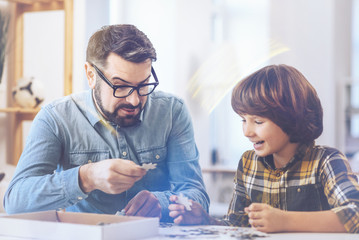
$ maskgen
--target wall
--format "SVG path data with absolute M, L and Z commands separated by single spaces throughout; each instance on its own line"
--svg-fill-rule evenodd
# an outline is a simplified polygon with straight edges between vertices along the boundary
M 338 103 L 341 97 L 336 90 L 340 83 L 346 77 L 350 75 L 350 40 L 351 1 L 323 0 L 314 1 L 306 0 L 299 1 L 273 0 L 271 7 L 271 37 L 279 40 L 289 47 L 291 50 L 272 59 L 270 63 L 285 63 L 294 66 L 300 70 L 315 87 L 322 102 L 324 114 L 324 132 L 317 142 L 321 144 L 339 147 L 344 151 L 343 147 L 338 140 L 342 133 L 335 130 L 340 124 L 344 124 L 343 120 L 338 120 L 339 116 L 344 114 L 344 112 L 338 114 Z
M 26 13 L 24 17 L 24 61 L 24 76 L 32 76 L 42 81 L 45 87 L 45 100 L 43 105 L 55 99 L 63 96 L 64 88 L 63 83 L 64 75 L 63 71 L 64 67 L 64 11 L 46 11 L 48 12 L 30 13 Z M 6 127 L 9 122 L 9 115 L 4 113 L 0 113 L 0 141 L 0 172 L 6 172 L 5 178 L 0 184 L 0 212 L 4 211 L 2 203 L 3 194 L 7 187 L 15 170 L 15 166 L 6 163 L 9 151 L 7 144 L 8 135 L 13 133 L 8 132 Z M 83 60 L 79 65 L 78 59 L 85 59 L 79 57 L 83 52 L 83 48 L 79 47 L 82 37 L 82 30 L 84 21 L 82 21 L 83 0 L 74 0 L 74 7 L 74 23 L 74 67 L 77 67 L 74 71 L 74 91 L 79 91 L 84 88 L 78 84 L 82 82 L 77 76 L 83 74 Z M 0 87 L 0 107 L 7 107 L 7 101 L 6 90 L 8 84 L 13 84 L 6 81 L 6 72 Z M 31 124 L 31 121 L 25 121 L 23 125 L 24 143 Z M 81 66 L 81 73 L 78 72 L 79 66 Z
M 63 96 L 63 82 L 64 76 L 63 72 L 64 64 L 64 27 L 63 23 L 64 15 L 63 11 L 50 11 L 38 13 L 28 13 L 24 14 L 24 45 L 23 60 L 24 58 L 23 73 L 23 77 L 33 77 L 42 82 L 46 90 L 44 94 L 44 104 L 45 104 L 56 98 Z M 8 158 L 10 149 L 7 148 L 7 137 L 3 137 L 0 142 L 0 147 L 6 150 L 1 152 L 0 161 L 0 172 L 6 172 L 5 178 L 0 184 L 0 200 L 4 191 L 11 178 L 14 171 L 14 166 L 7 164 L 6 159 Z M 10 114 L 1 113 L 0 118 L 0 122 L 3 122 L 1 130 L 5 132 L 1 136 L 7 136 L 11 134 L 5 125 L 11 121 Z M 23 134 L 26 136 L 31 125 L 30 121 L 23 122 Z M 5 101 L 1 101 L 4 105 L 0 107 L 6 107 L 6 92 L 2 90 L 1 98 Z M 2 85 L 15 85 L 6 81 L 6 74 L 4 74 Z M 2 204 L 0 204 L 0 211 L 3 210 Z M 26 137 L 22 142 L 25 143 Z
M 211 131 L 220 132 L 219 141 L 224 142 L 229 139 L 236 144 L 243 146 L 246 143 L 238 143 L 233 134 L 241 135 L 240 127 L 235 129 L 225 122 L 241 123 L 230 107 L 221 109 L 218 113 L 224 123 L 214 123 L 209 113 L 200 106 L 199 102 L 188 94 L 188 83 L 199 67 L 215 52 L 216 48 L 211 39 L 212 30 L 210 26 L 214 10 L 212 3 L 222 1 L 200 0 L 109 0 L 105 1 L 97 0 L 74 0 L 74 7 L 75 14 L 74 23 L 74 92 L 88 88 L 84 73 L 85 48 L 89 36 L 102 25 L 110 23 L 131 23 L 136 25 L 149 36 L 157 50 L 158 60 L 154 65 L 160 81 L 159 89 L 175 93 L 185 100 L 193 118 L 196 139 L 201 156 L 201 166 L 210 166 L 213 135 Z M 337 112 L 340 107 L 340 96 L 337 90 L 341 80 L 350 74 L 350 34 L 351 0 L 332 0 L 270 0 L 268 38 L 276 40 L 288 46 L 291 50 L 270 60 L 270 63 L 285 63 L 296 67 L 303 72 L 318 91 L 324 107 L 324 132 L 318 141 L 319 144 L 341 147 L 340 142 L 341 130 L 336 130 L 342 123 L 341 114 Z M 7 123 L 4 114 L 0 114 L 0 133 L 2 137 L 0 141 L 0 171 L 7 171 L 6 181 L 10 180 L 14 167 L 6 165 L 6 138 L 3 133 Z M 4 90 L 6 85 L 3 81 L 0 86 L 0 107 L 5 106 Z M 217 178 L 205 175 L 207 188 L 212 187 L 214 182 L 218 185 Z M 37 54 L 30 54 L 29 59 L 37 66 L 45 66 L 33 58 Z M 59 76 L 50 70 L 50 77 L 45 80 L 51 82 Z M 211 189 L 213 201 L 219 200 L 218 192 Z M 229 156 L 232 162 L 231 167 L 234 168 L 238 158 Z M 108 7 L 112 3 L 117 2 L 118 10 Z M 227 154 L 226 142 L 219 150 Z M 5 187 L 5 183 L 0 183 L 0 200 L 1 198 L 1 188 Z M 39 43 L 35 41 L 28 46 L 35 46 Z M 49 71 L 51 67 L 39 70 Z M 50 96 L 58 93 L 48 92 Z M 229 104 L 227 96 L 225 105 Z M 226 31 L 237 31 L 230 29 Z

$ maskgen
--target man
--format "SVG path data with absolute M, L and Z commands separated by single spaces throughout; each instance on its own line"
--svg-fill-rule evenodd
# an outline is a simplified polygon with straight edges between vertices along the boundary
M 146 35 L 131 25 L 113 25 L 104 27 L 91 36 L 88 44 L 85 71 L 91 90 L 71 95 L 55 101 L 42 108 L 34 120 L 26 144 L 15 173 L 4 198 L 4 207 L 8 214 L 23 212 L 40 211 L 54 209 L 64 209 L 70 211 L 114 214 L 119 211 L 131 216 L 161 217 L 161 221 L 172 221 L 168 214 L 169 198 L 172 194 L 182 194 L 200 203 L 208 211 L 209 199 L 206 193 L 201 174 L 191 120 L 183 101 L 169 94 L 154 90 L 159 83 L 152 65 L 156 58 L 156 52 Z M 144 163 L 157 168 L 147 170 L 140 168 Z

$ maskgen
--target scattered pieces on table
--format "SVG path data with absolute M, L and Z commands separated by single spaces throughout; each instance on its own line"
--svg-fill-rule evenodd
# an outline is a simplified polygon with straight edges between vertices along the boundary
M 98 223 L 97 224 L 97 225 L 102 226 L 109 224 L 104 222 L 100 222 Z
M 159 232 L 161 237 L 164 237 L 164 239 L 197 239 L 195 240 L 204 239 L 220 239 L 222 240 L 226 239 L 230 240 L 232 239 L 243 240 L 253 240 L 269 236 L 268 234 L 255 230 L 251 228 L 242 227 L 220 226 L 180 226 L 173 224 L 175 225 L 166 225 L 164 226 L 160 225 Z

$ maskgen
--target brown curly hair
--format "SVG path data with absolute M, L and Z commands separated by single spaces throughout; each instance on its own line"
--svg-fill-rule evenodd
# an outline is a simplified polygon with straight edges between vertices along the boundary
M 291 142 L 296 143 L 296 142 L 303 143 L 313 141 L 320 136 L 323 130 L 323 112 L 320 100 L 315 89 L 301 73 L 293 67 L 281 64 L 282 65 L 273 65 L 267 66 L 255 72 L 239 82 L 233 89 L 231 102 L 233 110 L 240 115 L 248 114 L 268 118 L 281 128 L 289 137 Z

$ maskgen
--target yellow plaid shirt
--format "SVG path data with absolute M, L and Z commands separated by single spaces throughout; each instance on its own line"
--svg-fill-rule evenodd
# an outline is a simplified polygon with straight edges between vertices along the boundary
M 357 177 L 352 171 L 348 161 L 344 155 L 336 149 L 322 146 L 317 146 L 313 143 L 309 145 L 301 145 L 298 149 L 295 155 L 285 167 L 278 169 L 275 168 L 272 156 L 262 157 L 257 156 L 254 151 L 248 151 L 244 153 L 239 162 L 237 172 L 234 180 L 235 184 L 234 190 L 227 214 L 223 220 L 225 224 L 236 226 L 249 226 L 247 214 L 243 214 L 244 208 L 254 202 L 261 203 L 266 203 L 276 208 L 291 211 L 318 211 L 330 209 L 336 213 L 348 232 L 359 233 L 359 186 Z

